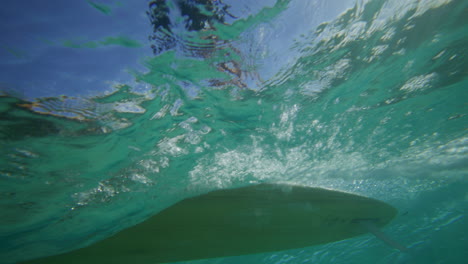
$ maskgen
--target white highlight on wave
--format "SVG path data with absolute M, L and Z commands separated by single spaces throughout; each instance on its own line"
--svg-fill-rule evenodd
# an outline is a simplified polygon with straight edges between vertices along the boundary
M 420 75 L 413 77 L 406 82 L 400 89 L 401 90 L 409 92 L 421 91 L 427 89 L 431 87 L 433 82 L 437 79 L 438 75 L 434 72 L 429 74 L 424 75 Z

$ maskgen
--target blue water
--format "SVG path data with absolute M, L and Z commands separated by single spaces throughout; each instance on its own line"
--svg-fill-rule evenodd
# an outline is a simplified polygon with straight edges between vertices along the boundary
M 68 6 L 60 1 L 29 5 L 7 0 L 0 17 L 2 37 L 0 71 L 0 263 L 11 263 L 66 251 L 92 243 L 139 222 L 182 199 L 216 189 L 237 187 L 264 182 L 281 182 L 340 190 L 382 200 L 396 207 L 400 213 L 383 231 L 411 250 L 405 254 L 390 248 L 370 234 L 329 244 L 281 252 L 186 262 L 197 263 L 465 263 L 468 256 L 468 222 L 466 218 L 468 195 L 468 91 L 468 45 L 467 2 L 462 0 L 278 1 L 249 1 L 172 1 L 165 10 L 149 1 L 84 1 Z

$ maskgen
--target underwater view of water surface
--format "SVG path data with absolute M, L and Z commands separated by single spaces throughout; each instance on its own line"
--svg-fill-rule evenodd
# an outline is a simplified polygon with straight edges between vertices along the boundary
M 180 263 L 464 263 L 468 258 L 468 115 L 468 2 L 463 0 L 289 0 L 236 1 L 194 0 L 117 1 L 111 0 L 65 1 L 22 1 L 4 0 L 0 12 L 0 263 L 8 264 L 65 252 L 91 244 L 138 223 L 183 199 L 215 190 L 241 187 L 262 183 L 283 183 L 338 190 L 380 200 L 398 208 L 398 215 L 382 231 L 409 249 L 405 253 L 395 250 L 370 234 L 322 245 L 276 252 L 189 261 Z

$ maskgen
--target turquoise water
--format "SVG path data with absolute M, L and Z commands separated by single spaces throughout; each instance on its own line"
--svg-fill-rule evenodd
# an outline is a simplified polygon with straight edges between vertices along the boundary
M 62 252 L 94 242 L 136 223 L 184 198 L 216 189 L 236 187 L 263 182 L 282 182 L 327 188 L 354 193 L 382 200 L 398 208 L 400 215 L 383 231 L 411 249 L 408 253 L 397 252 L 370 235 L 308 248 L 246 256 L 186 262 L 193 263 L 464 263 L 468 255 L 467 214 L 468 114 L 468 47 L 467 2 L 462 0 L 390 1 L 361 1 L 329 22 L 309 27 L 299 35 L 294 35 L 285 25 L 296 19 L 306 21 L 308 17 L 300 12 L 294 20 L 290 13 L 307 4 L 296 1 L 279 1 L 241 18 L 223 22 L 210 21 L 216 29 L 188 32 L 173 30 L 175 44 L 144 58 L 144 70 L 132 70 L 133 82 L 115 85 L 112 93 L 93 97 L 61 96 L 30 99 L 6 93 L 0 99 L 0 150 L 2 157 L 0 161 L 0 262 L 7 263 Z

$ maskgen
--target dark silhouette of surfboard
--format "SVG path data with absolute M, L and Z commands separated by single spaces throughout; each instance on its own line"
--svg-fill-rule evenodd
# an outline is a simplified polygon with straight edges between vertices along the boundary
M 111 237 L 84 248 L 67 253 L 24 262 L 30 264 L 51 264 L 62 263 L 73 264 L 77 263 L 122 264 L 159 263 L 269 252 L 304 247 L 346 239 L 376 230 L 390 222 L 397 212 L 395 208 L 381 201 L 352 194 L 331 190 L 281 184 L 261 184 L 246 187 L 213 191 L 199 196 L 183 200 L 168 208 L 139 224 L 124 230 Z

